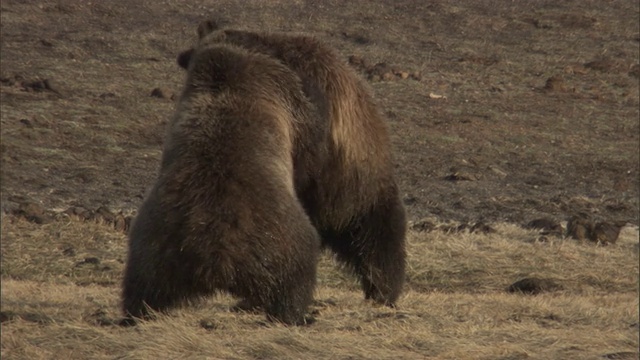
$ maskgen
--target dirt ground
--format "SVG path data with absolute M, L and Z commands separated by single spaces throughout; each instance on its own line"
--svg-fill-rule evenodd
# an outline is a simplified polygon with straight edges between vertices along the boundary
M 40 202 L 46 209 L 63 210 L 73 205 L 94 209 L 103 205 L 115 211 L 135 211 L 158 168 L 165 124 L 173 112 L 175 95 L 180 92 L 183 76 L 174 58 L 195 40 L 195 28 L 200 20 L 214 16 L 230 26 L 255 30 L 292 31 L 311 33 L 337 47 L 345 58 L 366 63 L 362 69 L 389 121 L 395 149 L 398 176 L 411 220 L 432 216 L 440 220 L 525 222 L 545 215 L 560 221 L 579 211 L 599 218 L 638 224 L 639 170 L 639 21 L 637 1 L 543 1 L 512 2 L 488 1 L 271 1 L 135 1 L 116 0 L 107 2 L 6 0 L 1 4 L 1 53 L 2 205 L 5 212 L 24 202 Z M 163 91 L 151 97 L 155 87 Z

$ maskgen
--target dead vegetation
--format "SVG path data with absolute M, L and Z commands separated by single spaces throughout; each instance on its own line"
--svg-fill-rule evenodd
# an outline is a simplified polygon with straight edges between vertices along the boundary
M 119 296 L 126 236 L 105 224 L 71 220 L 37 224 L 8 215 L 3 219 L 2 248 L 2 359 L 89 358 L 185 358 L 250 359 L 254 358 L 309 359 L 353 358 L 358 359 L 458 359 L 533 358 L 596 359 L 605 354 L 636 351 L 638 344 L 638 227 L 625 227 L 617 244 L 605 247 L 566 238 L 544 243 L 535 241 L 537 233 L 509 224 L 492 224 L 496 231 L 490 234 L 459 232 L 451 234 L 440 232 L 410 233 L 408 278 L 406 290 L 397 309 L 378 307 L 364 301 L 354 279 L 336 268 L 335 263 L 326 257 L 322 260 L 314 308 L 318 322 L 307 327 L 286 327 L 266 322 L 262 314 L 230 311 L 236 300 L 221 294 L 133 328 L 116 326 L 120 317 Z M 512 291 L 510 284 L 531 277 L 548 280 L 534 291 Z

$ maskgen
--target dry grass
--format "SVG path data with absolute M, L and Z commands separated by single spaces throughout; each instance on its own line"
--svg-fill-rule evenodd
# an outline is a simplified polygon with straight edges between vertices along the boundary
M 288 327 L 267 323 L 262 315 L 229 312 L 234 300 L 222 293 L 133 328 L 122 328 L 107 323 L 119 316 L 119 288 L 126 237 L 102 224 L 82 223 L 68 218 L 39 226 L 7 215 L 2 221 L 2 313 L 11 319 L 2 324 L 2 359 L 113 359 L 191 358 L 196 359 L 504 359 L 595 359 L 605 354 L 636 351 L 638 344 L 638 228 L 626 227 L 617 245 L 602 247 L 567 239 L 557 239 L 544 243 L 535 242 L 536 234 L 508 224 L 496 224 L 497 233 L 487 235 L 463 233 L 451 234 L 409 232 L 408 283 L 398 309 L 381 308 L 364 301 L 353 278 L 338 269 L 328 256 L 322 260 L 316 297 L 317 323 L 306 327 Z M 505 288 L 516 280 L 529 276 L 554 278 L 564 289 L 534 296 L 506 293 Z M 86 257 L 98 257 L 100 264 L 83 264 Z

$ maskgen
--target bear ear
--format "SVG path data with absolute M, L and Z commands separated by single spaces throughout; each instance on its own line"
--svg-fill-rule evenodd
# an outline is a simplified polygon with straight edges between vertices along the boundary
M 218 23 L 214 20 L 208 20 L 201 22 L 198 27 L 197 32 L 199 39 L 201 39 L 212 32 L 218 29 L 219 29 L 219 27 Z
M 187 69 L 194 51 L 193 47 L 192 49 L 187 50 L 180 53 L 177 58 L 177 64 L 184 69 Z

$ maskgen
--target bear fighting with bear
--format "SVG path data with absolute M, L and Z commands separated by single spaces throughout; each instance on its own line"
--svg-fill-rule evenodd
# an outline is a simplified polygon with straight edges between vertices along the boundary
M 163 157 L 160 179 L 143 205 L 130 233 L 130 252 L 124 284 L 124 311 L 131 316 L 144 316 L 143 303 L 156 310 L 168 309 L 179 301 L 216 290 L 228 290 L 250 307 L 263 308 L 271 318 L 288 323 L 304 322 L 303 312 L 310 300 L 308 285 L 312 290 L 319 247 L 313 244 L 317 240 L 358 276 L 366 298 L 394 307 L 404 284 L 406 219 L 394 175 L 390 141 L 386 124 L 366 86 L 330 47 L 311 37 L 282 34 L 265 34 L 236 30 L 220 30 L 214 22 L 207 21 L 198 26 L 198 45 L 178 55 L 178 64 L 187 70 L 187 84 L 168 134 Z M 262 68 L 272 69 L 279 64 L 280 78 Z M 220 54 L 235 53 L 237 65 Z M 163 285 L 164 277 L 168 278 L 171 285 Z M 294 276 L 292 269 L 302 272 Z

